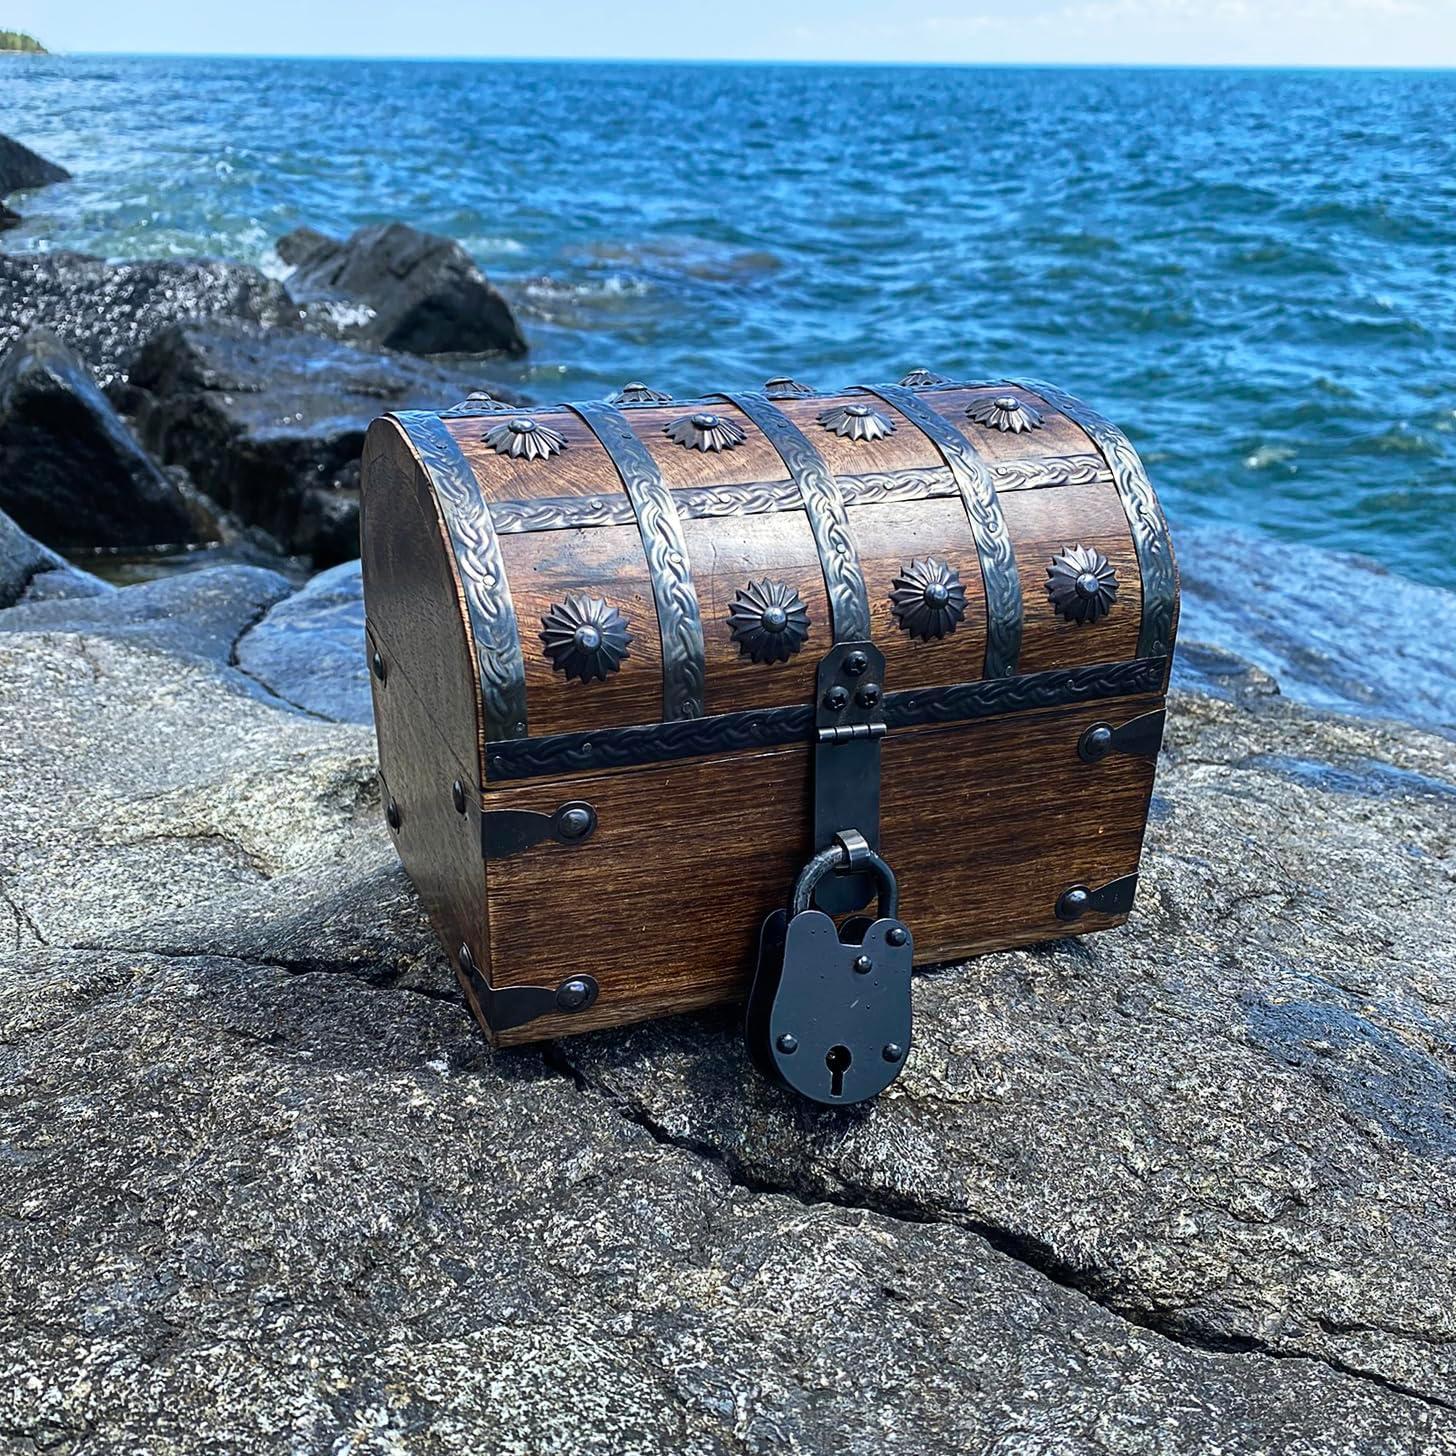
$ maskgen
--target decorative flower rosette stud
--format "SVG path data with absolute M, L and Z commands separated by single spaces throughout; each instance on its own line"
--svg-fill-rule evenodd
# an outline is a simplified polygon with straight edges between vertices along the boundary
M 728 612 L 730 631 L 742 654 L 757 663 L 773 663 L 785 661 L 802 647 L 808 636 L 810 620 L 806 606 L 799 594 L 786 584 L 765 579 L 738 590 Z
M 924 368 L 916 368 L 908 372 L 900 381 L 901 387 L 919 389 L 932 387 L 950 382 L 946 376 Z
M 608 398 L 607 402 L 613 406 L 626 405 L 659 404 L 670 402 L 672 398 L 670 394 L 654 390 L 641 381 L 633 381 L 624 385 Z
M 1065 619 L 1079 625 L 1097 622 L 1108 614 L 1117 596 L 1118 586 L 1116 570 L 1100 551 L 1079 544 L 1058 552 L 1048 567 L 1048 594 L 1056 612 Z
M 1042 427 L 1043 418 L 1040 412 L 1026 402 L 1011 394 L 1005 394 L 976 400 L 966 407 L 966 415 L 977 424 L 1004 432 L 1022 433 Z
M 901 628 L 914 638 L 924 641 L 942 638 L 952 634 L 966 613 L 966 592 L 957 571 L 937 557 L 914 558 L 893 580 L 890 598 L 893 612 Z
M 516 411 L 520 407 L 497 399 L 484 390 L 471 392 L 466 398 L 442 413 L 446 417 L 471 417 Z
M 821 412 L 817 417 L 818 424 L 836 435 L 856 441 L 871 441 L 883 438 L 894 432 L 896 426 L 884 413 L 867 404 L 840 404 Z
M 548 458 L 560 452 L 567 445 L 564 436 L 556 430 L 528 417 L 514 416 L 489 430 L 485 436 L 485 443 L 494 451 L 511 457 L 532 460 Z
M 632 640 L 624 615 L 604 599 L 573 592 L 563 602 L 554 604 L 542 618 L 541 639 L 548 659 L 555 670 L 563 672 L 569 680 L 585 682 L 606 680 L 630 656 L 629 647 Z
M 813 389 L 788 376 L 777 376 L 766 381 L 763 387 L 764 395 L 770 399 L 783 399 L 807 397 L 814 393 Z
M 677 418 L 663 427 L 664 433 L 675 442 L 687 448 L 707 452 L 729 451 L 741 444 L 746 436 L 744 430 L 731 419 L 711 412 L 702 411 Z

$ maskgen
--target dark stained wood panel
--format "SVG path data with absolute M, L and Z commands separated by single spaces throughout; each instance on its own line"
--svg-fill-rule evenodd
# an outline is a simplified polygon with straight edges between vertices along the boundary
M 786 897 L 810 850 L 809 751 L 797 746 L 771 752 L 649 766 L 613 773 L 490 788 L 487 807 L 554 811 L 566 798 L 585 797 L 598 809 L 599 827 L 580 847 L 547 843 L 488 865 L 495 984 L 554 984 L 588 964 L 602 986 L 597 1006 L 576 1016 L 551 1015 L 501 1039 L 527 1041 L 739 998 L 744 994 L 762 918 Z M 919 965 L 1070 933 L 1053 912 L 1060 893 L 1078 882 L 1096 887 L 1136 871 L 1155 766 L 1119 754 L 1091 767 L 1077 757 L 1077 741 L 1085 728 L 1105 717 L 1115 725 L 1162 705 L 1157 697 L 1120 700 L 1112 714 L 1101 704 L 891 734 L 884 743 L 882 848 L 901 880 L 903 918 L 913 928 Z M 1074 927 L 1078 933 L 1119 924 L 1122 917 L 1088 915 Z

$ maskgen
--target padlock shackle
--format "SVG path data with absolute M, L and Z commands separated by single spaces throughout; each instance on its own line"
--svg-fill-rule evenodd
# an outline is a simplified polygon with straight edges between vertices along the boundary
M 813 856 L 795 881 L 790 910 L 791 917 L 803 913 L 812 907 L 815 892 L 821 880 L 831 872 L 873 873 L 878 887 L 878 918 L 898 918 L 898 886 L 896 878 L 886 861 L 876 852 L 870 849 L 857 831 L 847 830 L 836 835 L 833 843 Z

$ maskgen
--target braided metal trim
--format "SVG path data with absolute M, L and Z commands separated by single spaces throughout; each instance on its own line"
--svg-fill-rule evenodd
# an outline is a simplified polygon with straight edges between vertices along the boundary
M 515 610 L 493 521 L 475 475 L 456 442 L 436 414 L 406 410 L 392 415 L 407 435 L 431 481 L 445 521 L 465 599 L 475 646 L 487 741 L 495 736 L 520 737 L 528 732 L 524 665 Z
M 871 634 L 868 595 L 853 534 L 850 529 L 844 496 L 836 479 L 807 437 L 764 395 L 747 392 L 721 395 L 753 421 L 779 454 L 796 485 L 814 537 L 825 582 L 834 642 L 868 640 Z
M 884 385 L 865 388 L 897 409 L 932 441 L 951 470 L 964 503 L 980 561 L 987 607 L 987 636 L 984 672 L 986 679 L 1014 675 L 1019 658 L 1023 623 L 1022 597 L 1014 552 L 990 472 L 958 430 L 911 389 L 896 385 Z
M 585 423 L 610 457 L 618 473 L 639 528 L 656 607 L 662 645 L 664 718 L 670 721 L 699 718 L 705 711 L 705 649 L 701 616 L 676 505 L 652 457 L 618 410 L 604 403 L 584 402 L 566 406 Z
M 1177 575 L 1166 518 L 1139 457 L 1122 430 L 1076 398 L 1051 385 L 1035 380 L 1008 380 L 1042 397 L 1081 427 L 1102 452 L 1108 464 L 1129 525 L 1142 579 L 1142 615 L 1138 643 L 1139 656 L 1163 655 L 1171 652 L 1177 595 Z
M 487 744 L 487 777 L 491 782 L 553 774 L 622 767 L 812 741 L 815 729 L 815 707 L 798 705 L 759 711 L 746 711 L 696 719 L 545 736 Z M 1162 691 L 1167 659 L 1137 659 L 935 688 L 888 693 L 884 699 L 886 722 L 892 728 L 965 721 L 1003 714 Z
M 635 518 L 629 501 L 620 494 L 530 498 L 491 502 L 491 514 L 498 534 L 632 524 Z M 804 509 L 799 489 L 792 481 L 680 488 L 672 491 L 680 519 L 724 517 Z M 837 476 L 845 504 L 854 505 L 958 496 L 954 479 L 944 467 L 930 467 Z M 997 493 L 1112 480 L 1102 456 L 1088 454 L 1004 462 L 989 466 Z

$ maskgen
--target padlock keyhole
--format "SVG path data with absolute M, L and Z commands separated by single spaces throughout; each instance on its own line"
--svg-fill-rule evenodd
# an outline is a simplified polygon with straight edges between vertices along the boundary
M 831 1074 L 831 1096 L 842 1097 L 845 1071 L 850 1067 L 852 1060 L 852 1054 L 848 1046 L 836 1045 L 829 1049 L 825 1059 L 826 1065 Z

